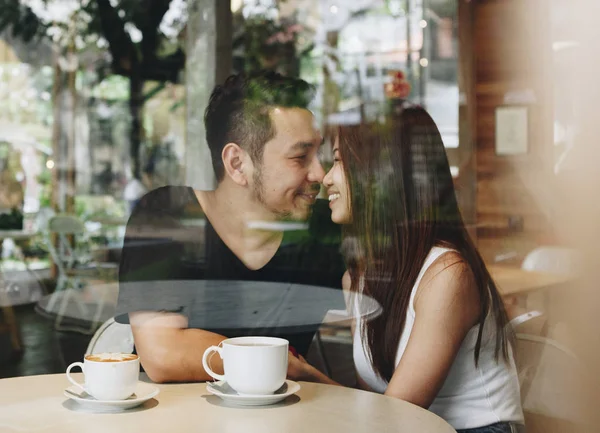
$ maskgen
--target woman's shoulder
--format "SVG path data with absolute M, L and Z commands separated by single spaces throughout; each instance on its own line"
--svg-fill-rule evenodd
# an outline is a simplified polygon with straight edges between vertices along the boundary
M 419 283 L 419 287 L 427 287 L 433 284 L 447 284 L 453 281 L 460 280 L 464 281 L 473 274 L 470 267 L 462 255 L 457 251 L 452 249 L 439 247 L 434 247 L 429 254 L 423 266 L 427 268 L 422 270 L 423 275 Z
M 349 271 L 345 271 L 342 278 L 342 287 L 345 292 L 349 292 L 351 288 L 351 277 Z
M 415 310 L 422 308 L 436 308 L 440 306 L 453 306 L 470 311 L 478 311 L 480 307 L 479 291 L 470 265 L 458 251 L 446 249 L 433 261 L 425 271 L 417 289 L 414 302 Z

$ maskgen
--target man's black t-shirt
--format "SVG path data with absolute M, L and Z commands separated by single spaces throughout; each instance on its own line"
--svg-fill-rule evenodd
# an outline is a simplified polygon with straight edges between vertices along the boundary
M 340 229 L 332 223 L 326 202 L 318 199 L 306 228 L 294 223 L 282 224 L 286 229 L 281 245 L 271 260 L 262 269 L 250 270 L 224 243 L 206 218 L 192 188 L 177 186 L 166 186 L 150 192 L 143 197 L 133 211 L 127 226 L 119 272 L 120 291 L 115 320 L 121 323 L 128 323 L 128 313 L 136 311 L 168 311 L 187 315 L 189 326 L 218 332 L 228 337 L 248 335 L 268 335 L 286 338 L 304 356 L 318 327 L 314 317 L 323 317 L 328 309 L 344 308 L 342 292 L 331 297 L 332 288 L 340 289 L 344 266 L 339 250 Z M 307 326 L 277 326 L 278 321 L 271 318 L 281 317 L 288 302 L 305 303 L 313 319 L 307 321 Z M 267 312 L 252 322 L 252 313 L 246 309 L 265 306 Z M 274 291 L 285 290 L 287 303 L 273 295 Z M 238 316 L 243 326 L 231 326 L 236 320 L 230 316 Z M 265 295 L 271 298 L 273 305 L 266 305 Z M 302 299 L 302 293 L 311 294 L 312 299 Z M 223 311 L 228 317 L 219 316 L 214 310 Z M 301 324 L 302 320 L 296 318 L 294 323 Z M 261 283 L 243 284 L 244 281 Z M 321 292 L 315 292 L 315 288 L 322 288 Z M 317 295 L 328 292 L 326 297 Z M 238 289 L 245 290 L 242 296 Z

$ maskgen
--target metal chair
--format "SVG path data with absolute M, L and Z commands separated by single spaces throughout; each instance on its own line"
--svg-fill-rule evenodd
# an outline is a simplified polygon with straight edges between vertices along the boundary
M 87 347 L 85 355 L 100 353 L 132 353 L 134 348 L 134 341 L 132 331 L 130 325 L 120 324 L 116 322 L 111 318 L 104 322 L 95 333 Z
M 116 269 L 116 265 L 110 264 L 106 266 L 90 262 L 90 246 L 86 244 L 84 223 L 74 215 L 58 215 L 51 218 L 44 233 L 45 242 L 58 273 L 56 288 L 50 299 L 47 308 L 48 312 L 54 312 L 58 303 L 58 312 L 56 313 L 55 326 L 56 330 L 68 330 L 86 333 L 92 333 L 98 325 L 104 306 L 104 297 L 101 297 L 93 315 L 89 328 L 85 329 L 74 326 L 67 326 L 62 323 L 66 314 L 67 308 L 72 299 L 83 317 L 90 317 L 89 307 L 80 299 L 82 291 L 90 279 L 109 280 L 111 275 Z M 56 248 L 53 240 L 54 235 L 58 240 Z
M 560 274 L 573 275 L 578 271 L 578 253 L 574 250 L 569 248 L 554 246 L 542 246 L 535 249 L 528 253 L 523 262 L 521 268 L 530 271 L 537 271 Z
M 527 271 L 542 272 L 575 277 L 580 268 L 580 254 L 575 250 L 570 248 L 558 246 L 541 246 L 530 251 L 522 262 L 521 268 Z M 551 298 L 555 296 L 560 296 L 559 292 L 551 293 L 547 292 L 531 293 L 524 300 L 524 304 L 527 310 L 542 310 L 550 319 L 546 324 L 546 334 L 553 332 L 552 329 L 564 327 L 558 320 L 559 314 L 551 307 L 554 305 L 562 305 L 562 301 L 558 302 L 552 302 Z
M 546 337 L 547 335 L 547 318 L 541 311 L 533 310 L 518 315 L 510 320 L 509 324 L 512 328 L 515 334 L 521 333 L 541 336 Z
M 544 431 L 548 424 L 562 424 L 578 425 L 582 422 L 581 407 L 581 402 L 577 400 L 583 379 L 582 374 L 583 369 L 577 357 L 566 347 L 551 339 L 537 335 L 517 333 L 515 358 L 521 391 L 521 398 L 528 432 Z

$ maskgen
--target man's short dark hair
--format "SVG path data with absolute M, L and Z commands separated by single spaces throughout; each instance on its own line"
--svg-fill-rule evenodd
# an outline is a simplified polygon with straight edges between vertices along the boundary
M 298 78 L 287 77 L 274 72 L 261 72 L 248 75 L 244 74 L 230 75 L 223 84 L 216 86 L 211 95 L 204 117 L 206 132 L 206 139 L 210 149 L 212 162 L 215 174 L 219 182 L 224 178 L 224 168 L 222 158 L 222 150 L 227 143 L 235 143 L 244 149 L 248 151 L 254 163 L 261 163 L 265 143 L 269 141 L 275 134 L 269 114 L 271 109 L 275 107 L 298 108 L 307 108 L 314 94 L 313 87 L 305 81 Z

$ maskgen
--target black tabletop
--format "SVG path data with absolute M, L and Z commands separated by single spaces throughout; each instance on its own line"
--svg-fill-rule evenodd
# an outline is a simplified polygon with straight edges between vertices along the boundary
M 325 287 L 287 283 L 227 280 L 173 280 L 167 281 L 134 282 L 120 283 L 120 291 L 128 295 L 119 297 L 118 315 L 134 311 L 149 310 L 179 311 L 189 317 L 189 327 L 226 333 L 227 330 L 240 330 L 276 328 L 282 331 L 290 331 L 299 332 L 303 329 L 313 329 L 321 324 L 328 310 L 346 310 L 346 304 L 341 290 Z M 361 316 L 373 316 L 378 314 L 380 309 L 376 302 L 365 296 L 354 295 L 353 299 L 361 306 L 358 310 Z M 343 316 L 331 315 L 329 321 L 344 320 Z

